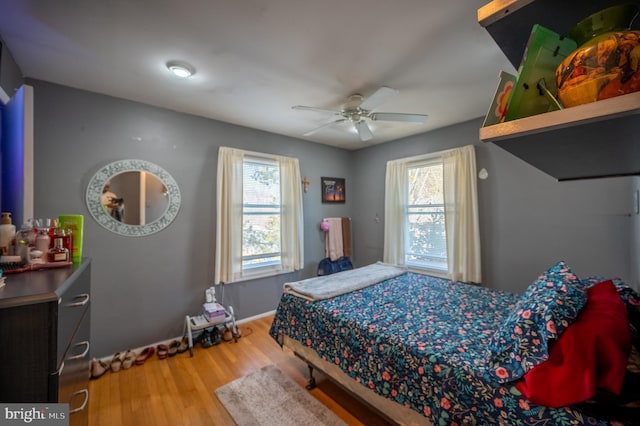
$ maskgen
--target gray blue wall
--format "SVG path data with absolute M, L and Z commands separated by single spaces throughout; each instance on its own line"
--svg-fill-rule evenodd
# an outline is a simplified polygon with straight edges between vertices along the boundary
M 385 165 L 388 160 L 470 144 L 476 145 L 477 169 L 486 168 L 489 174 L 487 180 L 478 180 L 479 211 L 481 231 L 483 279 L 486 286 L 521 293 L 540 273 L 559 260 L 565 260 L 580 276 L 595 275 L 622 276 L 631 283 L 637 283 L 637 271 L 632 268 L 632 223 L 638 221 L 638 216 L 632 213 L 633 178 L 614 178 L 565 182 L 559 182 L 493 144 L 478 142 L 478 132 L 483 120 L 477 119 L 454 126 L 357 151 L 353 159 L 354 164 L 355 184 L 361 195 L 353 207 L 352 215 L 360 220 L 355 225 L 355 251 L 359 254 L 358 263 L 365 264 L 382 257 L 384 221 L 376 222 L 375 213 L 384 213 L 384 195 Z
M 142 346 L 180 335 L 185 314 L 197 312 L 213 276 L 217 147 L 228 146 L 300 158 L 301 173 L 312 182 L 304 198 L 305 226 L 305 269 L 298 273 L 224 286 L 224 302 L 233 305 L 240 319 L 275 310 L 284 282 L 315 275 L 317 263 L 324 255 L 323 235 L 317 227 L 324 216 L 351 216 L 353 221 L 354 261 L 357 267 L 382 259 L 384 215 L 384 173 L 387 160 L 469 144 L 477 145 L 478 170 L 483 167 L 489 171 L 489 179 L 478 182 L 485 285 L 520 293 L 542 270 L 563 258 L 581 275 L 600 274 L 621 276 L 637 282 L 637 261 L 631 262 L 631 244 L 637 241 L 637 216 L 630 216 L 632 192 L 639 184 L 633 177 L 560 183 L 493 145 L 478 143 L 479 119 L 436 131 L 352 152 L 43 82 L 29 81 L 34 87 L 35 117 L 35 214 L 41 218 L 66 213 L 85 214 L 84 255 L 92 257 L 92 356 L 106 356 L 127 348 Z M 94 173 L 107 163 L 126 158 L 142 159 L 158 164 L 172 174 L 182 191 L 182 207 L 175 221 L 166 229 L 149 237 L 135 238 L 116 235 L 100 227 L 89 215 L 84 203 L 86 186 Z M 320 176 L 346 177 L 347 204 L 327 205 L 320 203 Z M 223 289 L 218 288 L 219 300 Z
M 85 214 L 84 255 L 92 258 L 92 344 L 94 356 L 103 356 L 132 347 L 137 347 L 181 335 L 184 315 L 197 313 L 204 300 L 204 290 L 213 283 L 216 166 L 218 146 L 227 146 L 300 158 L 301 174 L 311 181 L 308 192 L 303 195 L 305 219 L 305 268 L 302 272 L 224 286 L 224 304 L 232 304 L 239 319 L 274 310 L 280 297 L 283 282 L 315 275 L 318 260 L 324 257 L 324 240 L 318 224 L 325 216 L 348 216 L 351 202 L 343 205 L 322 205 L 320 194 L 320 176 L 345 177 L 348 195 L 353 176 L 349 153 L 342 150 L 144 105 L 124 100 L 38 81 L 29 81 L 34 86 L 35 120 L 35 214 L 39 217 L 54 217 L 63 213 Z M 84 203 L 87 184 L 97 170 L 110 162 L 127 158 L 147 160 L 161 166 L 173 176 L 181 189 L 182 205 L 176 220 L 162 232 L 141 238 L 120 236 L 102 228 L 89 215 Z M 218 287 L 218 299 L 222 299 L 223 291 Z

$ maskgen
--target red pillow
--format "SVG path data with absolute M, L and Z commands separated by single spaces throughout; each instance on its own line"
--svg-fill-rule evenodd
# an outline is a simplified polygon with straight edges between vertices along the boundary
M 548 360 L 529 370 L 516 385 L 522 394 L 536 404 L 552 407 L 561 407 L 585 401 L 594 397 L 598 389 L 617 394 L 621 391 L 631 347 L 631 339 L 626 308 L 612 281 L 608 280 L 597 284 L 587 289 L 587 302 L 577 318 L 550 347 Z

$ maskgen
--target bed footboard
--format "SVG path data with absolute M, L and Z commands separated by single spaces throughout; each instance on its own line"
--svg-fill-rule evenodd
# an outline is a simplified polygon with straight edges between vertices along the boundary
M 297 341 L 284 335 L 283 344 L 308 365 L 309 371 L 309 378 L 306 388 L 309 390 L 317 386 L 313 374 L 314 370 L 319 370 L 330 378 L 335 383 L 368 406 L 374 411 L 378 413 L 388 421 L 395 425 L 410 426 L 434 426 L 426 417 L 413 410 L 381 396 L 358 383 L 341 370 L 339 367 L 321 359 L 313 350 L 303 345 Z

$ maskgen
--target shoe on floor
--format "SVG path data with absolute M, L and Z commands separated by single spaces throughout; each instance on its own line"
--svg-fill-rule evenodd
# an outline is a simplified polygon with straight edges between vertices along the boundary
M 189 348 L 188 336 L 184 336 L 177 349 L 177 353 L 182 353 L 186 352 Z
M 208 330 L 204 330 L 201 337 L 200 342 L 203 348 L 208 348 L 212 346 L 213 346 L 212 338 L 211 334 Z
M 222 333 L 222 339 L 226 342 L 228 342 L 234 339 L 233 333 L 231 329 L 225 325 L 223 330 Z
M 159 344 L 157 347 L 157 354 L 159 359 L 163 359 L 167 358 L 169 350 L 169 347 L 165 344 Z
M 118 351 L 113 357 L 110 364 L 112 372 L 118 372 L 120 369 L 122 365 L 122 354 Z
M 133 364 L 136 358 L 136 353 L 130 350 L 127 350 L 122 360 L 122 369 L 126 369 L 130 368 Z
M 168 355 L 169 357 L 173 357 L 174 356 L 178 353 L 178 349 L 181 344 L 182 343 L 178 340 L 174 340 L 169 344 Z
M 211 337 L 212 343 L 213 345 L 217 345 L 221 343 L 222 341 L 222 337 L 219 329 L 217 328 L 219 327 L 214 327 L 211 333 Z
M 136 357 L 135 362 L 136 365 L 143 365 L 147 359 L 151 357 L 155 352 L 155 348 L 153 347 L 145 347 L 147 348 L 143 349 L 141 353 Z
M 91 366 L 91 374 L 90 378 L 92 379 L 96 379 L 100 377 L 106 373 L 109 369 L 109 365 L 103 361 L 94 358 L 92 361 Z

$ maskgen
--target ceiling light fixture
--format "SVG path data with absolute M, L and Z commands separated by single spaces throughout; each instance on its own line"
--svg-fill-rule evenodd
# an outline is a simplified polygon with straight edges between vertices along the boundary
M 185 62 L 175 61 L 169 61 L 166 65 L 171 72 L 178 77 L 183 78 L 187 78 L 195 74 L 195 69 L 189 64 Z

